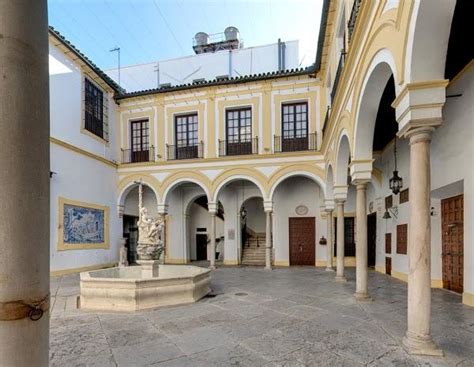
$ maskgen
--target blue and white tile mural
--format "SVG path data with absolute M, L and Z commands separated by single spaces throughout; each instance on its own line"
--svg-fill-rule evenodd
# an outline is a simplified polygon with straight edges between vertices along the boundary
M 65 244 L 103 243 L 104 243 L 104 221 L 105 219 L 104 210 L 97 209 L 64 204 L 63 222 L 64 226 L 63 240 Z

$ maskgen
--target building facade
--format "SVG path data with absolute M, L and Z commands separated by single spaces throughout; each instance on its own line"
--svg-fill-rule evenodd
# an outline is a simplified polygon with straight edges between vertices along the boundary
M 409 282 L 407 349 L 437 353 L 430 340 L 430 287 L 443 287 L 459 293 L 464 304 L 474 306 L 474 229 L 471 225 L 474 211 L 472 159 L 474 155 L 473 124 L 474 76 L 472 51 L 460 43 L 468 23 L 469 5 L 467 1 L 325 1 L 316 64 L 306 69 L 296 69 L 194 83 L 126 93 L 99 70 L 83 61 L 52 33 L 51 54 L 70 68 L 72 72 L 51 76 L 51 148 L 52 164 L 51 237 L 52 271 L 60 272 L 107 265 L 117 261 L 121 237 L 126 237 L 130 258 L 133 262 L 138 210 L 137 185 L 144 184 L 144 204 L 152 214 L 166 217 L 166 263 L 183 264 L 195 260 L 210 260 L 211 266 L 249 264 L 272 266 L 310 265 L 336 269 L 336 279 L 344 281 L 344 266 L 356 266 L 356 297 L 367 300 L 367 267 Z M 64 203 L 107 213 L 108 244 L 66 244 L 59 240 L 65 222 Z M 88 77 L 102 93 L 102 107 L 107 106 L 107 119 L 94 121 L 103 128 L 86 128 L 83 121 Z M 66 85 L 75 90 L 64 96 Z

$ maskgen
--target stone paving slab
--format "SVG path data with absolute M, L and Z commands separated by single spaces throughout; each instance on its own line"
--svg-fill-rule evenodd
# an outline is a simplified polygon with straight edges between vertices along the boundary
M 459 296 L 451 292 L 433 289 L 432 306 L 433 339 L 445 351 L 445 358 L 424 358 L 407 355 L 400 345 L 406 329 L 406 284 L 388 276 L 373 272 L 369 272 L 369 291 L 375 301 L 367 303 L 357 303 L 353 297 L 355 286 L 353 268 L 347 271 L 348 282 L 343 284 L 334 281 L 334 274 L 313 267 L 297 267 L 277 269 L 270 272 L 254 267 L 218 268 L 212 275 L 212 287 L 216 297 L 202 299 L 197 303 L 134 313 L 87 312 L 76 308 L 76 300 L 79 293 L 79 275 L 53 278 L 51 282 L 51 319 L 50 366 L 303 366 L 474 366 L 474 309 L 463 305 Z

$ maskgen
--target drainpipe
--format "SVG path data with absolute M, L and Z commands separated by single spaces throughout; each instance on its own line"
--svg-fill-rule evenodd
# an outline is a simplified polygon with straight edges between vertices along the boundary
M 278 71 L 281 71 L 281 40 L 279 37 L 278 42 Z
M 228 68 L 228 72 L 229 78 L 232 77 L 232 50 L 229 50 Z
M 282 42 L 281 45 L 281 70 L 285 70 L 285 62 L 286 46 L 285 42 Z

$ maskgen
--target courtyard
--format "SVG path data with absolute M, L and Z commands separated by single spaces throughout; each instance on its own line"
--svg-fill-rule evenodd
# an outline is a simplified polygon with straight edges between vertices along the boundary
M 213 272 L 211 295 L 194 304 L 133 313 L 95 313 L 77 310 L 77 297 L 79 293 L 79 275 L 71 275 L 51 278 L 52 310 L 51 314 L 50 365 L 55 366 L 336 366 L 474 366 L 474 309 L 461 304 L 461 296 L 445 290 L 432 289 L 432 337 L 445 354 L 444 358 L 429 358 L 409 356 L 401 347 L 401 340 L 406 331 L 407 290 L 406 283 L 373 271 L 369 272 L 369 289 L 374 301 L 369 303 L 357 303 L 354 299 L 355 270 L 347 269 L 347 283 L 334 282 L 334 273 L 312 267 L 279 268 L 270 272 L 260 268 L 248 267 L 222 267 Z

